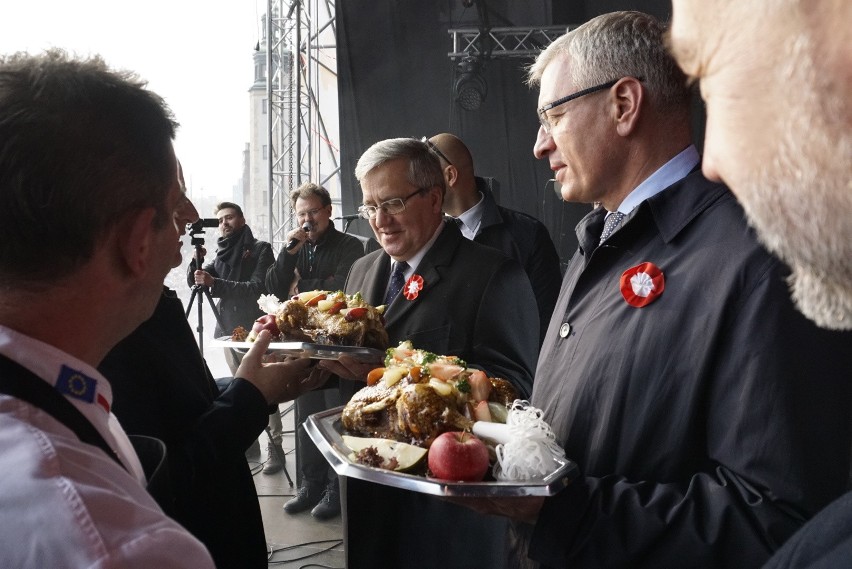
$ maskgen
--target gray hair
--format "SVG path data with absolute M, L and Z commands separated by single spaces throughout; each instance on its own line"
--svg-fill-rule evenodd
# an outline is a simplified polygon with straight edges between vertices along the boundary
M 638 11 L 619 11 L 599 16 L 558 38 L 543 51 L 529 68 L 528 83 L 533 86 L 539 84 L 545 69 L 555 60 L 566 56 L 570 61 L 574 82 L 578 89 L 588 87 L 627 76 L 640 78 L 654 105 L 661 109 L 668 107 L 682 108 L 690 106 L 690 92 L 686 78 L 668 51 L 664 39 L 667 26 L 652 16 Z
M 372 170 L 388 162 L 399 159 L 406 159 L 409 165 L 407 181 L 417 188 L 423 188 L 440 187 L 443 195 L 446 190 L 445 180 L 438 157 L 433 153 L 425 142 L 412 138 L 395 138 L 380 141 L 374 144 L 366 150 L 358 160 L 355 170 L 356 179 L 360 182 Z

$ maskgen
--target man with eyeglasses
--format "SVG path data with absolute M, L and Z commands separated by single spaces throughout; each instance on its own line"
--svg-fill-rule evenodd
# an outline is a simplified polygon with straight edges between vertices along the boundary
M 465 239 L 455 224 L 445 222 L 442 211 L 445 183 L 439 160 L 424 141 L 408 138 L 379 141 L 362 154 L 354 172 L 362 187 L 363 204 L 358 211 L 367 218 L 382 249 L 355 261 L 346 282 L 346 293 L 361 292 L 368 303 L 386 306 L 386 326 L 392 346 L 407 339 L 417 348 L 440 354 L 452 354 L 493 376 L 510 380 L 522 398 L 528 396 L 538 350 L 538 311 L 529 281 L 520 264 L 497 250 Z M 502 543 L 507 521 L 480 515 L 430 496 L 344 477 L 344 511 L 348 565 L 355 567 L 403 567 L 410 568 L 461 567 L 502 567 L 506 558 Z M 341 386 L 345 401 L 364 384 L 367 372 L 377 365 L 347 361 L 319 363 L 342 377 Z M 392 289 L 391 280 L 398 269 L 406 285 L 400 290 Z
M 836 356 L 848 352 L 849 336 L 818 329 L 794 309 L 786 289 L 787 268 L 760 246 L 729 189 L 702 177 L 698 154 L 689 141 L 690 94 L 685 79 L 664 47 L 664 26 L 652 17 L 638 12 L 618 12 L 597 17 L 553 42 L 530 68 L 530 83 L 539 85 L 540 125 L 534 155 L 548 160 L 566 200 L 602 204 L 577 224 L 579 246 L 569 264 L 539 360 L 531 402 L 542 410 L 569 458 L 577 462 L 582 474 L 554 497 L 471 502 L 471 507 L 513 517 L 519 564 L 533 560 L 545 567 L 758 567 L 799 525 L 846 488 L 850 464 L 848 361 Z
M 538 307 L 540 324 L 539 345 L 543 341 L 559 291 L 561 283 L 560 259 L 555 246 L 545 225 L 530 215 L 498 205 L 492 190 L 500 184 L 495 180 L 476 176 L 471 152 L 461 139 L 449 133 L 441 133 L 426 140 L 434 152 L 439 156 L 447 188 L 443 209 L 460 228 L 464 236 L 476 242 L 496 248 L 516 260 L 523 266 L 532 286 Z
M 287 234 L 286 241 L 295 245 L 281 249 L 275 262 L 266 272 L 265 282 L 268 292 L 283 300 L 301 292 L 313 290 L 342 290 L 352 263 L 364 254 L 363 243 L 356 237 L 338 231 L 331 220 L 332 205 L 329 193 L 323 186 L 308 182 L 290 192 L 290 202 L 299 225 Z M 297 495 L 283 505 L 286 513 L 295 514 L 312 508 L 312 515 L 319 520 L 334 518 L 341 512 L 337 476 L 304 430 L 304 419 L 309 415 L 340 405 L 339 392 L 336 388 L 311 391 L 299 397 L 295 402 L 296 445 L 297 467 L 301 476 Z M 271 474 L 283 469 L 282 424 L 278 411 L 270 415 L 269 425 L 272 436 L 267 461 L 262 472 Z

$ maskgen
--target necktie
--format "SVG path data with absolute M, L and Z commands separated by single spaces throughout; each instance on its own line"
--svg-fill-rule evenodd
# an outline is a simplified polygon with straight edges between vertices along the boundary
M 389 306 L 403 288 L 404 282 L 404 272 L 408 267 L 407 262 L 396 262 L 390 281 L 390 283 L 385 300 L 384 305 Z
M 601 244 L 609 237 L 625 216 L 625 214 L 617 211 L 616 212 L 612 212 L 607 215 L 604 226 L 599 243 L 599 245 Z

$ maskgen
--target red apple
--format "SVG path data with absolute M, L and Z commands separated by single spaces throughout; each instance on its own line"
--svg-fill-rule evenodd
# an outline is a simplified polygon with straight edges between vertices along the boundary
M 254 323 L 251 331 L 248 337 L 249 341 L 254 341 L 262 330 L 268 330 L 271 334 L 274 341 L 280 337 L 280 332 L 276 322 L 275 315 L 267 314 L 258 318 Z
M 429 448 L 428 457 L 428 467 L 434 477 L 443 480 L 476 482 L 483 479 L 489 468 L 489 455 L 487 447 L 480 439 L 470 433 L 464 432 L 446 432 L 437 437 Z

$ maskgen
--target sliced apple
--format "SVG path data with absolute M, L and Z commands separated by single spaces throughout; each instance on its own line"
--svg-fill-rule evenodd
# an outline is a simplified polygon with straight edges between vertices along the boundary
M 420 464 L 427 454 L 427 449 L 417 446 L 392 440 L 379 438 L 357 437 L 342 434 L 343 443 L 354 452 L 349 458 L 354 461 L 354 454 L 369 447 L 375 448 L 378 454 L 387 462 L 396 460 L 397 465 L 394 470 L 399 471 L 409 470 Z
M 444 381 L 434 378 L 429 378 L 429 384 L 438 394 L 442 396 L 447 397 L 451 395 L 453 390 L 453 385 Z
M 389 387 L 393 386 L 409 373 L 408 367 L 393 367 L 391 368 L 386 368 L 383 374 L 382 380 L 388 388 Z

